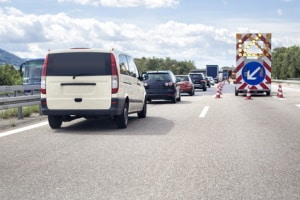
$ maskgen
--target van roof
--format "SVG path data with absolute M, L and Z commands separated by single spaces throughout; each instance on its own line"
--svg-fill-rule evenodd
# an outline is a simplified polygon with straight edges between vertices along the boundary
M 114 49 L 115 48 L 109 49 L 93 48 L 70 48 L 68 49 L 63 49 L 49 50 L 48 53 L 51 54 L 62 53 L 66 53 L 83 52 L 96 52 L 111 53 L 115 53 L 119 54 L 122 52 Z

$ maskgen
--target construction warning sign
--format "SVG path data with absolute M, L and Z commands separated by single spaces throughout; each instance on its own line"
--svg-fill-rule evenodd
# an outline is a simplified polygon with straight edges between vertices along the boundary
M 236 36 L 236 94 L 240 92 L 245 92 L 249 86 L 251 90 L 266 92 L 270 95 L 271 87 L 271 62 L 272 58 L 271 53 L 271 33 L 237 33 Z

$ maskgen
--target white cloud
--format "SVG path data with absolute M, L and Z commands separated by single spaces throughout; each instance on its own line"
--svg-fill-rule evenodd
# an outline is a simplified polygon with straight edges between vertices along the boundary
M 277 12 L 278 15 L 281 16 L 283 15 L 283 11 L 280 9 L 278 9 Z
M 114 7 L 141 7 L 152 8 L 169 7 L 173 7 L 179 4 L 179 0 L 58 0 L 58 2 L 71 2 L 83 5 L 101 6 Z
M 24 13 L 17 9 L 8 7 L 0 10 L 0 40 L 1 48 L 16 54 L 21 57 L 25 58 L 44 57 L 49 49 L 56 49 L 78 47 L 114 48 L 126 51 L 137 58 L 146 57 L 156 57 L 163 58 L 168 57 L 179 60 L 193 60 L 199 67 L 203 67 L 207 64 L 218 64 L 221 66 L 228 66 L 235 65 L 235 33 L 240 32 L 244 33 L 251 32 L 269 32 L 273 33 L 272 44 L 273 48 L 280 46 L 300 45 L 300 34 L 296 31 L 300 29 L 300 24 L 295 22 L 294 24 L 288 23 L 278 25 L 278 21 L 269 21 L 263 22 L 246 19 L 232 19 L 219 21 L 227 27 L 208 26 L 203 24 L 186 24 L 172 20 L 159 24 L 152 28 L 144 29 L 135 24 L 131 23 L 108 21 L 102 21 L 91 18 L 75 18 L 63 13 L 39 15 L 29 15 Z M 286 31 L 290 33 L 286 36 Z

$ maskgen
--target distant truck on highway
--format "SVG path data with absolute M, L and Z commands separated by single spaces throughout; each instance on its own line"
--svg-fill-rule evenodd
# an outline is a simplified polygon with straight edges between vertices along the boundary
M 206 65 L 206 76 L 210 76 L 214 78 L 215 82 L 218 82 L 219 78 L 218 75 L 219 77 L 219 66 L 217 65 Z

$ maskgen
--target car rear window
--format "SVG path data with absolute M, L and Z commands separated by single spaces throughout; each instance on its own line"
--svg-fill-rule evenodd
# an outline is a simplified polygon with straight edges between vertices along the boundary
M 171 78 L 170 77 L 168 73 L 148 73 L 148 77 L 147 80 L 150 81 L 170 81 Z
M 203 78 L 202 74 L 190 74 L 190 76 L 192 80 L 197 79 L 203 79 Z
M 189 81 L 188 77 L 186 76 L 176 76 L 177 79 L 181 81 Z
M 107 75 L 111 75 L 111 64 L 110 53 L 85 52 L 75 52 L 73 53 L 61 53 L 49 54 L 48 57 L 47 76 L 92 76 Z

